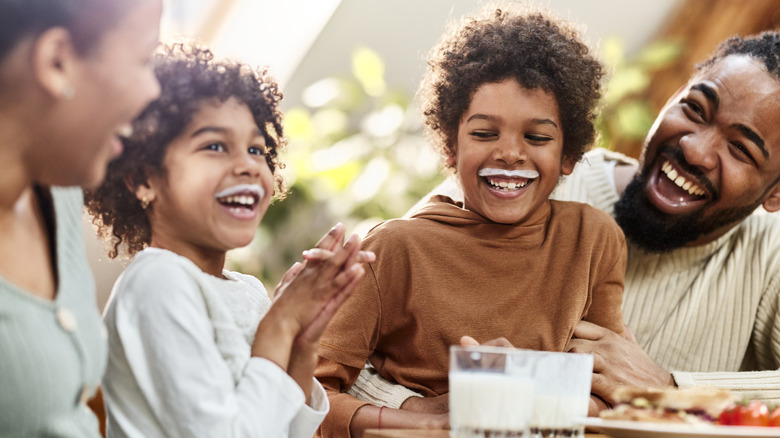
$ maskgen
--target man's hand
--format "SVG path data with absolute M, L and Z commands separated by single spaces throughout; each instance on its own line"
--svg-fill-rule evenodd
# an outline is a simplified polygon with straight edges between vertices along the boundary
M 574 335 L 568 346 L 568 351 L 575 353 L 586 353 L 594 355 L 594 367 L 591 391 L 611 405 L 614 404 L 613 391 L 620 386 L 667 387 L 674 386 L 674 381 L 671 374 L 654 363 L 635 341 L 631 332 L 626 327 L 624 337 L 610 330 L 586 321 L 581 321 L 575 328 Z

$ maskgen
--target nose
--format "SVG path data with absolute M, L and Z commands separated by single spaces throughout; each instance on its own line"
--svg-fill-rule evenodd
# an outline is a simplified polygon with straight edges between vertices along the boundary
M 493 159 L 509 164 L 514 164 L 518 162 L 522 162 L 526 160 L 526 146 L 523 138 L 517 135 L 509 135 L 502 138 L 496 143 L 493 155 Z
M 236 154 L 234 160 L 234 173 L 239 176 L 246 176 L 254 178 L 259 176 L 262 168 L 265 164 L 265 156 L 253 154 L 249 153 L 247 149 L 239 153 Z
M 700 167 L 704 170 L 710 171 L 716 168 L 718 164 L 718 154 L 724 143 L 724 140 L 717 129 L 710 128 L 688 133 L 682 136 L 679 142 L 684 154 L 686 160 L 689 164 Z

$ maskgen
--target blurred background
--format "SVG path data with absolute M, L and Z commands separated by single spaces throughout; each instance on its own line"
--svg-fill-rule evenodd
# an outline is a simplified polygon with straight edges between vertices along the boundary
M 212 47 L 218 56 L 237 57 L 252 65 L 268 65 L 281 83 L 284 94 L 285 129 L 290 141 L 282 156 L 290 191 L 286 199 L 271 205 L 252 244 L 229 254 L 230 268 L 257 275 L 271 292 L 283 273 L 337 221 L 345 223 L 349 231 L 363 234 L 382 220 L 401 216 L 442 179 L 439 159 L 422 136 L 419 112 L 413 97 L 425 69 L 425 56 L 443 32 L 448 22 L 481 7 L 481 0 L 166 0 L 162 41 L 183 37 L 196 39 Z M 720 41 L 733 34 L 745 35 L 780 27 L 780 3 L 776 0 L 589 0 L 542 0 L 551 10 L 580 25 L 585 39 L 611 68 L 598 125 L 600 136 L 598 144 L 637 157 L 645 134 L 665 100 L 686 81 L 695 64 L 705 59 Z M 106 259 L 106 245 L 95 238 L 88 239 L 101 309 L 109 295 L 112 284 L 128 261 Z M 85 217 L 85 233 L 89 238 L 96 234 Z

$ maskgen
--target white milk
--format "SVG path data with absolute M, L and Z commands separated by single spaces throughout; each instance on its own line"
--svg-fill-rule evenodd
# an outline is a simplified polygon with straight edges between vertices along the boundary
M 535 395 L 534 400 L 533 414 L 529 423 L 533 427 L 554 429 L 559 428 L 569 428 L 575 425 L 573 419 L 587 416 L 589 403 L 589 397 L 563 396 Z
M 451 428 L 456 435 L 459 430 L 483 430 L 522 431 L 526 429 L 531 416 L 534 397 L 532 379 L 496 373 L 482 372 L 454 372 L 449 374 L 449 403 Z

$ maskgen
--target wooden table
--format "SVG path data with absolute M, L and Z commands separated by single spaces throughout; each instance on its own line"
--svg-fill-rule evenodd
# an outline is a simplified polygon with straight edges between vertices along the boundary
M 382 430 L 374 429 L 369 429 L 364 433 L 364 438 L 449 438 L 449 431 L 445 430 L 414 430 L 386 429 Z M 586 433 L 585 438 L 607 438 L 607 436 L 602 434 Z

